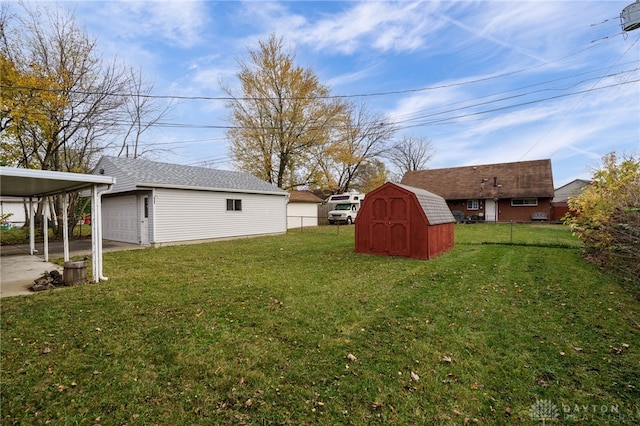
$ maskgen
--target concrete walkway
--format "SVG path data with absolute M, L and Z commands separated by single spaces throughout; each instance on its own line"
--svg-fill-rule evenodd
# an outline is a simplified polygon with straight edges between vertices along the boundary
M 22 245 L 0 246 L 0 298 L 13 296 L 34 294 L 30 289 L 36 278 L 40 277 L 46 272 L 56 270 L 62 273 L 63 267 L 53 263 L 44 261 L 44 250 L 43 243 L 36 244 L 37 255 L 29 255 L 29 245 Z M 69 242 L 69 253 L 71 257 L 91 255 L 91 239 L 75 240 Z M 104 240 L 103 245 L 103 252 L 123 250 L 140 249 L 145 247 L 137 245 Z M 63 242 L 49 242 L 49 260 L 63 258 L 64 254 Z

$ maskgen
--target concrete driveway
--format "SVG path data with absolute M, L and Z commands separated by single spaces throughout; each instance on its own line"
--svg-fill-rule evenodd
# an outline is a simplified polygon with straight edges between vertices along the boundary
M 29 245 L 0 246 L 0 298 L 33 294 L 30 288 L 36 278 L 40 277 L 46 272 L 56 270 L 62 273 L 63 267 L 53 263 L 44 261 L 44 252 L 43 243 L 36 244 L 38 255 L 29 255 Z M 71 257 L 87 255 L 91 256 L 91 239 L 70 241 L 69 253 Z M 140 249 L 144 247 L 138 245 L 104 240 L 103 245 L 103 252 L 122 250 Z M 64 257 L 62 242 L 49 242 L 49 260 Z

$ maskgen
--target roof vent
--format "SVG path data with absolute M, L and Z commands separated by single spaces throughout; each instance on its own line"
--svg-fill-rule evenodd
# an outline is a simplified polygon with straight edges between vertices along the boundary
M 620 15 L 621 23 L 623 31 L 631 31 L 640 28 L 640 0 L 635 0 L 637 1 L 633 3 L 624 8 Z

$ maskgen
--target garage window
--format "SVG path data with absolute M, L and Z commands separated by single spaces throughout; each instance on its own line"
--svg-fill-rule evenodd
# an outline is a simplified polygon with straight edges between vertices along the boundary
M 227 202 L 227 206 L 226 210 L 229 211 L 242 211 L 242 200 L 240 199 L 227 199 L 226 202 Z

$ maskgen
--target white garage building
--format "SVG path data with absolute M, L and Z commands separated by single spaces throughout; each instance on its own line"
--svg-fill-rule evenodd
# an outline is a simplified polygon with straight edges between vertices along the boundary
M 102 202 L 103 238 L 111 240 L 156 247 L 173 244 L 286 233 L 288 192 L 247 173 L 164 163 L 146 160 L 104 156 L 100 160 L 92 173 L 116 177 L 116 183 L 110 193 L 104 194 Z

